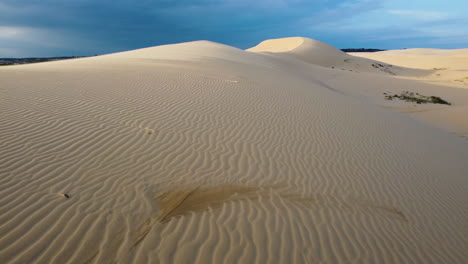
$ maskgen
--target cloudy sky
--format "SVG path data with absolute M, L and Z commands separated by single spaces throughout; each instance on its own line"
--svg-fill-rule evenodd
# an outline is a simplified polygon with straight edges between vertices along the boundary
M 0 0 L 0 57 L 51 56 L 69 56 L 102 54 L 151 46 L 197 40 L 209 40 L 243 48 L 250 47 L 265 39 L 293 36 L 303 36 L 320 40 L 340 48 L 377 48 L 390 49 L 420 47 L 445 48 L 468 48 L 468 0 L 251 0 Z

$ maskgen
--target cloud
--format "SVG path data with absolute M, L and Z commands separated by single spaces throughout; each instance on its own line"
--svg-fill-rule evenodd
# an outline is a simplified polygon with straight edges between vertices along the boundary
M 465 23 L 459 21 L 452 25 L 439 26 L 452 17 L 445 13 L 430 11 L 407 10 L 396 4 L 386 11 L 385 7 L 389 0 L 204 0 L 97 0 L 40 0 L 0 0 L 0 57 L 4 56 L 1 52 L 8 49 L 10 54 L 13 49 L 26 56 L 86 55 L 107 53 L 165 44 L 205 39 L 243 48 L 250 47 L 265 39 L 298 35 L 315 38 L 325 41 L 332 40 L 342 46 L 361 36 L 378 36 L 385 33 L 375 31 L 371 28 L 384 28 L 391 25 L 398 25 L 397 29 L 405 31 L 405 27 L 412 27 L 414 23 L 432 23 L 442 31 Z M 348 34 L 355 31 L 354 35 Z
M 416 10 L 389 10 L 388 13 L 393 15 L 397 15 L 403 17 L 415 20 L 426 21 L 434 21 L 441 20 L 445 19 L 449 17 L 448 13 L 434 11 Z
M 0 57 L 3 58 L 16 57 L 20 57 L 22 56 L 21 52 L 16 49 L 8 48 L 0 48 L 0 52 L 1 56 Z
M 39 39 L 53 39 L 54 45 L 60 47 L 52 55 L 58 55 L 69 47 L 70 52 L 74 51 L 77 44 L 76 39 L 80 40 L 80 48 L 83 54 L 105 53 L 163 44 L 206 39 L 246 48 L 267 38 L 300 34 L 296 27 L 301 20 L 314 14 L 318 16 L 325 9 L 329 11 L 345 3 L 352 3 L 357 1 L 329 0 L 261 0 L 256 1 L 244 0 L 181 0 L 177 1 L 165 0 L 142 0 L 138 1 L 124 0 L 76 0 L 72 1 L 54 0 L 2 0 L 0 7 L 0 25 L 17 28 L 34 28 L 36 32 L 40 31 L 47 36 Z M 40 53 L 45 50 L 43 46 L 35 46 L 31 45 L 31 54 L 35 50 Z M 2 42 L 0 48 L 6 47 L 9 43 Z M 16 42 L 22 40 L 17 35 Z
M 0 39 L 16 38 L 16 37 L 24 35 L 29 31 L 27 28 L 18 27 L 0 26 Z
M 377 10 L 383 7 L 383 2 L 379 0 L 360 0 L 356 1 L 344 1 L 340 3 L 335 7 L 322 10 L 317 14 L 313 14 L 306 18 L 301 20 L 302 26 L 306 25 L 313 29 L 322 29 L 327 28 L 327 30 L 333 30 L 337 28 L 341 28 L 344 24 L 343 21 L 349 20 L 362 14 Z

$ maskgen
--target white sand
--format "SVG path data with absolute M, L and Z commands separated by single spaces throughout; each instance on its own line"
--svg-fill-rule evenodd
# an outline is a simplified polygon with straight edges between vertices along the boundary
M 468 257 L 468 192 L 468 140 L 445 131 L 465 129 L 464 114 L 468 105 L 468 89 L 428 84 L 425 78 L 434 72 L 387 65 L 374 67 L 375 60 L 353 57 L 320 42 L 301 38 L 270 41 L 248 51 L 205 41 L 163 46 L 98 57 L 0 68 L 0 263 L 464 263 Z M 407 102 L 385 101 L 382 92 L 398 93 L 403 90 L 440 96 L 454 105 L 415 105 Z
M 350 53 L 351 55 L 377 60 L 388 63 L 405 67 L 425 69 L 438 69 L 442 68 L 467 70 L 468 58 L 468 49 L 447 50 L 437 49 L 408 49 L 404 50 L 393 50 L 370 53 Z
M 405 50 L 394 50 L 371 53 L 350 53 L 352 55 L 384 62 L 405 67 L 412 67 L 422 69 L 426 69 L 427 74 L 420 76 L 403 75 L 397 76 L 418 81 L 419 83 L 432 84 L 429 86 L 424 86 L 417 90 L 413 85 L 411 89 L 417 92 L 422 92 L 443 97 L 454 103 L 451 107 L 430 106 L 408 107 L 397 107 L 396 110 L 409 113 L 409 115 L 419 120 L 440 128 L 463 137 L 468 138 L 468 103 L 467 98 L 463 89 L 468 89 L 468 49 L 449 50 L 431 49 L 409 49 Z
M 428 74 L 418 80 L 434 84 L 468 89 L 468 49 L 447 50 L 433 49 L 408 49 L 406 50 L 394 50 L 371 53 L 349 53 L 355 56 L 376 60 L 391 64 L 405 67 L 409 67 L 428 70 Z

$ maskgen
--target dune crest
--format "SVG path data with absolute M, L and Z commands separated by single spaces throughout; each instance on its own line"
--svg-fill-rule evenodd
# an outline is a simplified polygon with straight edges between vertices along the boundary
M 267 40 L 254 47 L 246 50 L 253 52 L 264 52 L 285 53 L 296 57 L 302 60 L 327 67 L 335 66 L 337 61 L 342 61 L 350 57 L 347 54 L 339 50 L 332 46 L 317 40 L 300 37 L 293 37 L 291 38 L 287 38 Z
M 346 71 L 355 72 L 362 72 L 386 75 L 411 76 L 422 76 L 430 74 L 430 72 L 415 69 L 405 68 L 385 63 L 379 61 L 350 55 L 332 46 L 320 41 L 308 38 L 298 37 L 286 38 L 267 40 L 254 47 L 246 50 L 257 53 L 271 53 L 289 56 L 314 65 Z

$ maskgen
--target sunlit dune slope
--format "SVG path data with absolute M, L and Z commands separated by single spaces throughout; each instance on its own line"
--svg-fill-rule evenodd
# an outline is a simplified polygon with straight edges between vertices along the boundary
M 385 102 L 381 92 L 388 90 L 412 89 L 416 91 L 447 93 L 455 108 L 468 102 L 466 93 L 405 79 L 372 67 L 373 62 L 354 58 L 318 41 L 296 38 L 280 41 L 284 46 L 261 44 L 262 49 L 247 51 L 211 42 L 202 41 L 156 47 L 90 58 L 0 68 L 0 263 L 385 263 L 464 263 L 468 257 L 467 201 L 468 141 L 388 108 L 395 107 L 424 108 L 405 102 Z

